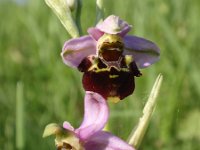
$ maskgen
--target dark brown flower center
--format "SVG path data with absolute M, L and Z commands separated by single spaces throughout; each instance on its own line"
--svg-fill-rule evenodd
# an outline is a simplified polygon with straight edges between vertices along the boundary
M 123 49 L 123 44 L 120 42 L 112 43 L 104 42 L 99 50 L 99 57 L 107 61 L 118 61 L 122 55 Z
M 72 146 L 71 145 L 67 143 L 63 143 L 63 145 L 62 146 L 58 146 L 57 149 L 58 150 L 74 150 Z

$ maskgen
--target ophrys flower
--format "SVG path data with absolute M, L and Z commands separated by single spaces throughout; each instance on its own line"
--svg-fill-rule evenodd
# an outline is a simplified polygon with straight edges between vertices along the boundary
M 89 35 L 78 38 L 72 39 L 68 41 L 64 44 L 63 49 L 61 55 L 65 64 L 69 65 L 69 66 L 78 68 L 82 72 L 84 72 L 83 79 L 83 86 L 86 91 L 91 91 L 96 92 L 100 94 L 106 99 L 112 99 L 116 101 L 124 98 L 133 93 L 135 87 L 134 76 L 138 77 L 142 75 L 141 74 L 138 68 L 144 68 L 149 66 L 158 60 L 160 51 L 158 47 L 152 42 L 143 38 L 133 36 L 125 35 L 130 31 L 131 27 L 129 24 L 122 20 L 117 16 L 111 15 L 102 22 L 97 25 L 96 27 L 88 29 Z
M 63 126 L 60 126 L 56 124 L 49 124 L 45 129 L 44 133 L 44 137 L 54 134 L 56 135 L 55 143 L 58 150 L 135 150 L 132 147 L 122 140 L 108 132 L 102 131 L 102 130 L 107 122 L 109 114 L 109 111 L 107 103 L 104 98 L 100 95 L 96 93 L 87 91 L 86 94 L 85 98 L 84 117 L 83 121 L 80 127 L 76 129 L 74 129 L 68 121 L 64 122 Z

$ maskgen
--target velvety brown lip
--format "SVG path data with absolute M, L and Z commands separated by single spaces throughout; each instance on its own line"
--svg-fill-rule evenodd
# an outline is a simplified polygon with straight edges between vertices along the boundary
M 135 87 L 134 76 L 140 76 L 141 74 L 138 69 L 134 61 L 129 64 L 126 64 L 125 58 L 126 57 L 122 55 L 122 60 L 119 62 L 120 70 L 118 70 L 114 67 L 108 67 L 108 65 L 99 58 L 92 58 L 94 59 L 85 58 L 79 66 L 79 70 L 83 72 L 84 72 L 83 78 L 82 80 L 83 86 L 86 91 L 92 91 L 98 93 L 104 97 L 106 99 L 109 97 L 117 97 L 122 100 L 123 99 L 133 93 Z M 95 66 L 97 67 L 90 67 L 95 63 L 93 62 L 97 62 Z

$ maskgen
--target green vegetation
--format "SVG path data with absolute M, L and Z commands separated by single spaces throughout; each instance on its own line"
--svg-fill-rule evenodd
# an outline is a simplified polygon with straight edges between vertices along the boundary
M 60 56 L 61 49 L 64 41 L 70 38 L 67 32 L 53 13 L 46 5 L 44 1 L 38 0 L 37 1 L 31 0 L 26 4 L 17 4 L 8 0 L 0 0 L 0 16 L 1 20 L 0 27 L 0 130 L 0 149 L 5 150 L 25 149 L 32 150 L 38 149 L 43 150 L 54 149 L 54 143 L 53 138 L 42 139 L 42 135 L 44 128 L 47 124 L 52 122 L 61 123 L 65 120 L 70 121 L 74 126 L 78 127 L 81 121 L 83 113 L 83 104 L 84 92 L 81 83 L 81 74 L 75 69 L 70 68 L 64 65 Z M 199 0 L 190 1 L 186 0 L 177 1 L 173 0 L 163 1 L 165 0 L 108 0 L 105 6 L 106 16 L 113 14 L 118 15 L 131 24 L 133 24 L 133 30 L 129 33 L 147 38 L 158 44 L 161 49 L 161 60 L 153 66 L 146 69 L 142 70 L 143 76 L 136 79 L 136 88 L 134 94 L 118 104 L 110 104 L 111 108 L 111 116 L 109 122 L 109 129 L 115 134 L 126 140 L 142 113 L 143 107 L 154 81 L 159 73 L 163 74 L 164 79 L 158 99 L 158 104 L 146 135 L 140 149 L 145 150 L 199 150 L 200 144 L 200 71 L 198 68 L 200 49 L 199 45 L 200 35 L 199 24 L 200 4 Z M 86 33 L 87 28 L 94 25 L 95 19 L 95 1 L 89 0 L 84 0 L 83 4 L 81 20 L 84 34 Z

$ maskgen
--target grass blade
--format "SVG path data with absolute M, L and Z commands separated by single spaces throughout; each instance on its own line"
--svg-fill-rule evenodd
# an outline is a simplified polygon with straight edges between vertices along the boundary
M 131 145 L 136 148 L 138 148 L 140 145 L 144 136 L 150 121 L 152 115 L 156 105 L 156 99 L 158 95 L 163 78 L 163 77 L 160 73 L 157 78 L 151 91 L 150 95 L 146 104 L 143 110 L 143 115 L 140 119 L 137 127 L 134 129 L 129 137 L 128 142 Z
M 20 150 L 22 150 L 24 146 L 24 120 L 23 122 L 24 118 L 24 103 L 23 88 L 23 84 L 22 82 L 18 82 L 16 88 L 16 148 Z

